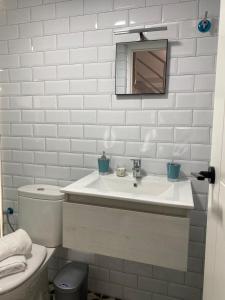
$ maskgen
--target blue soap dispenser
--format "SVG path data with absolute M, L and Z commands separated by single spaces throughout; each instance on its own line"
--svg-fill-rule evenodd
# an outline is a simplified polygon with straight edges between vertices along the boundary
M 98 161 L 99 173 L 102 175 L 104 175 L 109 173 L 109 165 L 110 159 L 106 157 L 106 155 L 104 151 L 103 152 L 103 153 L 101 157 L 99 159 L 98 157 Z

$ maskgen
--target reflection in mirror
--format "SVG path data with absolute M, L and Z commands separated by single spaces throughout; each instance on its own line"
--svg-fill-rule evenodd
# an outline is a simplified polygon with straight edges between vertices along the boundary
M 166 91 L 166 76 L 167 56 L 168 40 L 156 40 L 154 41 L 145 41 L 122 43 L 118 43 L 116 47 L 116 95 L 135 94 L 164 94 Z

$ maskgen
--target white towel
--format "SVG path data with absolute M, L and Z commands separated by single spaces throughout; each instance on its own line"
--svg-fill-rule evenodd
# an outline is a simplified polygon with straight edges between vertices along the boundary
M 25 271 L 27 264 L 26 259 L 24 255 L 14 255 L 16 256 L 12 256 L 0 262 L 0 278 L 4 277 L 17 273 Z
M 26 255 L 24 256 L 31 254 L 32 246 L 32 242 L 29 236 L 24 230 L 20 229 L 18 229 L 18 230 L 1 238 L 0 241 L 0 262 L 5 259 L 12 256 L 17 255 Z

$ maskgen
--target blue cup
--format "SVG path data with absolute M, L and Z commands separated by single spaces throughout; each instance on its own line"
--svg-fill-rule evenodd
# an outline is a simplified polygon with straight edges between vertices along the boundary
M 167 163 L 167 176 L 169 181 L 177 181 L 179 178 L 181 165 L 177 163 L 176 163 L 171 162 Z

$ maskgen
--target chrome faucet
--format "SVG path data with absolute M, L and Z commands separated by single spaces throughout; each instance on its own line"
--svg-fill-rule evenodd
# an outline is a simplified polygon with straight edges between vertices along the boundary
M 141 172 L 141 159 L 131 159 L 132 162 L 133 160 L 133 167 L 132 169 L 133 173 L 133 177 L 137 179 L 142 177 Z

